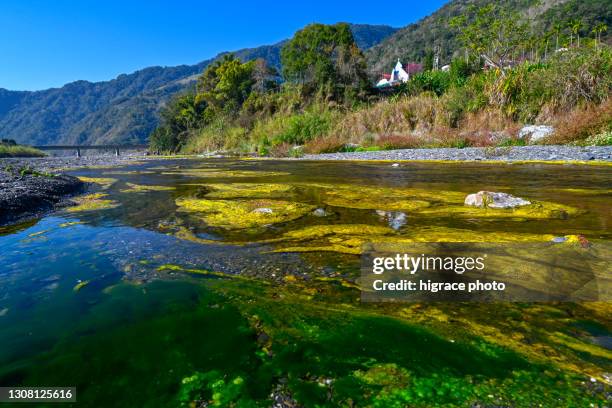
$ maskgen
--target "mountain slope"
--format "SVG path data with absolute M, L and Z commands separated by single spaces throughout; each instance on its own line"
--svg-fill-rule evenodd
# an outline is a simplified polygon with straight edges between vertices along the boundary
M 74 144 L 143 143 L 157 124 L 157 114 L 160 108 L 171 96 L 192 86 L 196 78 L 208 64 L 224 54 L 197 64 L 172 67 L 151 67 L 129 74 L 124 74 L 110 81 L 99 82 L 77 81 L 58 88 L 32 92 L 0 90 L 0 137 L 14 139 L 19 143 L 39 145 Z M 364 50 L 381 41 L 397 30 L 388 26 L 351 25 L 358 45 Z M 241 60 L 264 59 L 271 65 L 280 68 L 280 52 L 285 40 L 275 44 L 240 50 L 234 52 Z
M 402 28 L 382 42 L 366 51 L 366 59 L 371 73 L 376 74 L 389 71 L 398 57 L 404 62 L 422 62 L 428 50 L 433 50 L 435 46 L 440 46 L 440 64 L 447 64 L 455 53 L 461 53 L 461 46 L 457 38 L 457 31 L 448 26 L 449 18 L 463 14 L 471 5 L 481 7 L 491 3 L 504 4 L 508 7 L 529 16 L 538 30 L 543 33 L 547 32 L 555 21 L 565 22 L 571 19 L 581 19 L 586 27 L 593 27 L 596 22 L 603 22 L 612 27 L 612 9 L 608 0 L 505 0 L 501 1 L 487 0 L 453 0 L 432 14 L 415 23 Z M 590 34 L 586 28 L 582 35 Z

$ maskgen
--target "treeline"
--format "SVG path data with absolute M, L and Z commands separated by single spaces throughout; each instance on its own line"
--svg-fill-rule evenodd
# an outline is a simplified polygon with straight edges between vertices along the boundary
M 282 72 L 278 72 L 261 60 L 242 62 L 230 55 L 208 67 L 200 77 L 193 92 L 178 96 L 162 110 L 160 125 L 149 138 L 153 151 L 196 153 L 217 150 L 258 153 L 262 155 L 301 155 L 304 151 L 325 152 L 343 150 L 435 146 L 503 145 L 525 143 L 516 137 L 517 127 L 524 123 L 543 123 L 556 125 L 557 132 L 549 142 L 610 143 L 612 129 L 609 98 L 612 87 L 612 54 L 609 46 L 599 41 L 605 25 L 593 27 L 591 38 L 571 37 L 568 49 L 560 50 L 550 42 L 554 37 L 544 36 L 535 41 L 530 23 L 515 12 L 492 4 L 466 13 L 448 22 L 461 31 L 462 53 L 452 61 L 448 70 L 434 70 L 431 54 L 424 61 L 427 69 L 387 94 L 381 94 L 372 87 L 373 79 L 368 77 L 365 59 L 347 24 L 326 25 L 312 24 L 297 32 L 281 51 Z

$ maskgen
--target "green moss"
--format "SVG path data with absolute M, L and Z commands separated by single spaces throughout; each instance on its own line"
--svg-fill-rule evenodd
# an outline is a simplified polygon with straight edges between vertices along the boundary
M 210 226 L 229 229 L 241 229 L 262 227 L 267 225 L 290 221 L 299 218 L 313 210 L 314 206 L 297 202 L 292 202 L 280 200 L 269 200 L 265 199 L 257 200 L 214 200 L 191 198 L 178 198 L 176 203 L 180 211 L 189 212 L 200 218 Z M 264 211 L 259 209 L 268 209 L 272 212 Z
M 113 200 L 105 199 L 103 198 L 108 196 L 108 194 L 102 193 L 94 193 L 70 199 L 71 201 L 77 205 L 70 207 L 65 210 L 70 213 L 79 212 L 90 211 L 107 209 L 114 208 L 120 205 L 120 204 Z

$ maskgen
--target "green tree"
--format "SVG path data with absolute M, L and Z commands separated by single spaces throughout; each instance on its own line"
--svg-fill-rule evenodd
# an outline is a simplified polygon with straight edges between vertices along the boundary
M 602 33 L 607 31 L 607 27 L 608 28 L 606 24 L 602 22 L 598 22 L 592 29 L 592 33 L 595 35 L 597 47 L 601 42 L 601 35 Z
M 200 127 L 204 121 L 204 112 L 206 108 L 206 102 L 198 99 L 194 93 L 189 93 L 175 96 L 160 112 L 160 124 L 150 136 L 149 141 L 152 150 L 173 153 L 177 151 L 183 146 L 190 136 L 191 132 Z
M 583 27 L 583 24 L 581 20 L 577 19 L 572 19 L 567 22 L 567 26 L 570 32 L 570 46 L 573 45 L 573 39 L 575 35 L 577 38 L 577 42 L 578 48 L 580 45 L 580 32 Z
M 517 11 L 508 10 L 493 3 L 478 9 L 470 7 L 467 13 L 451 19 L 450 23 L 452 27 L 460 30 L 459 37 L 467 49 L 477 56 L 484 59 L 487 64 L 500 70 L 503 75 L 509 62 L 516 51 L 529 45 L 530 30 L 528 22 L 523 19 Z
M 338 97 L 346 95 L 361 96 L 369 86 L 367 76 L 364 56 L 356 44 L 349 26 L 343 22 L 335 25 L 312 24 L 297 32 L 294 36 L 283 48 L 281 52 L 281 59 L 283 67 L 283 75 L 287 81 L 304 85 L 311 91 L 321 91 L 332 97 Z
M 233 55 L 225 55 L 223 59 L 216 62 L 208 67 L 198 80 L 197 89 L 197 101 L 205 101 L 207 105 L 208 115 L 215 115 L 222 112 L 232 114 L 236 114 L 249 95 L 255 82 L 253 78 L 253 74 L 255 65 L 253 61 L 243 63 Z

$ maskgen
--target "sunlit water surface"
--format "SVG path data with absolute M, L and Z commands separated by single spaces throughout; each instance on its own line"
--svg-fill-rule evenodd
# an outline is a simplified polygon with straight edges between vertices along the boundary
M 395 364 L 414 375 L 426 377 L 438 372 L 463 381 L 471 376 L 503 379 L 531 364 L 525 356 L 504 351 L 484 351 L 470 340 L 460 345 L 419 328 L 382 316 L 376 320 L 368 312 L 384 313 L 374 305 L 358 306 L 361 313 L 350 318 L 320 311 L 300 312 L 319 297 L 327 304 L 354 304 L 359 294 L 338 285 L 285 304 L 268 287 L 281 286 L 287 273 L 311 281 L 317 277 L 350 277 L 358 274 L 359 256 L 345 251 L 271 252 L 280 246 L 273 240 L 288 232 L 320 225 L 368 225 L 387 228 L 399 237 L 421 228 L 440 227 L 485 233 L 581 234 L 592 240 L 610 240 L 612 173 L 610 167 L 546 165 L 410 164 L 395 169 L 389 164 L 284 161 L 158 160 L 122 168 L 74 170 L 71 175 L 117 179 L 110 186 L 92 185 L 92 191 L 108 194 L 105 198 L 120 204 L 113 208 L 79 212 L 58 211 L 39 220 L 0 230 L 0 385 L 36 385 L 77 386 L 79 403 L 92 406 L 174 406 L 181 397 L 181 380 L 196 373 L 220 372 L 219 378 L 249 378 L 241 394 L 266 406 L 271 390 L 284 388 L 285 396 L 310 404 L 349 406 L 347 396 L 362 395 L 363 402 L 382 389 L 363 380 L 358 387 L 357 374 L 379 364 Z M 420 217 L 407 212 L 406 220 L 395 225 L 367 205 L 336 206 L 326 203 L 322 186 L 336 185 L 369 195 L 373 188 L 411 189 L 472 193 L 480 190 L 503 191 L 533 200 L 558 203 L 585 210 L 576 217 L 530 221 L 445 217 Z M 192 212 L 177 210 L 177 198 L 207 196 L 206 184 L 269 183 L 294 186 L 291 195 L 276 197 L 323 209 L 326 216 L 314 216 L 311 211 L 290 221 L 254 228 L 226 228 L 208 224 Z M 167 265 L 256 278 L 242 282 L 215 276 L 184 273 Z M 605 345 L 609 337 L 609 322 L 592 320 L 591 329 Z M 589 364 L 609 370 L 610 359 L 603 354 L 585 358 Z M 134 184 L 171 188 L 152 191 L 127 191 Z M 327 377 L 339 382 L 330 398 L 328 386 L 318 384 Z M 204 175 L 189 169 L 242 172 Z

